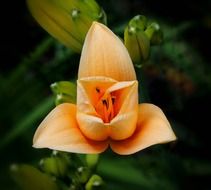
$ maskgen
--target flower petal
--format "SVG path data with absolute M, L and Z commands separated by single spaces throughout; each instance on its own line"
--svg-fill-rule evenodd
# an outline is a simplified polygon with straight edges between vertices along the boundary
M 136 76 L 134 68 L 131 59 L 127 50 L 121 41 L 112 31 L 102 24 L 95 22 L 94 21 L 87 34 L 84 45 L 82 51 L 78 75 L 79 79 L 84 77 L 97 76 L 103 76 L 112 78 L 119 81 L 123 81 L 136 80 Z
M 120 140 L 125 139 L 131 136 L 134 132 L 136 128 L 137 119 L 138 111 L 138 81 L 130 81 L 118 82 L 112 79 L 104 77 L 86 77 L 78 80 L 77 95 L 77 119 L 80 128 L 83 134 L 88 138 L 94 140 L 101 141 L 106 139 L 109 137 L 116 140 Z M 111 93 L 115 96 L 114 109 L 115 117 L 108 123 L 104 123 L 98 112 L 98 114 L 94 106 L 96 104 L 96 100 L 99 100 L 99 94 L 101 91 Z M 98 87 L 97 93 L 95 92 Z
M 133 135 L 129 138 L 125 140 L 119 141 L 112 141 L 111 140 L 110 145 L 113 151 L 119 154 L 126 155 L 135 153 L 143 149 L 155 144 L 165 143 L 171 141 L 176 140 L 176 136 L 172 130 L 170 125 L 167 119 L 161 109 L 156 106 L 152 104 L 140 104 L 139 107 L 139 112 L 138 119 L 137 128 Z
M 76 119 L 76 105 L 65 103 L 58 106 L 53 110 L 49 114 L 43 121 L 38 128 L 34 136 L 33 143 L 34 148 L 48 148 L 56 150 L 71 152 L 78 153 L 82 153 L 91 154 L 103 152 L 107 148 L 108 144 L 107 142 L 98 142 L 90 140 L 84 137 L 81 132 L 78 126 Z
M 117 115 L 111 122 L 110 125 L 110 129 L 109 136 L 114 140 L 121 140 L 126 139 L 131 136 L 132 136 L 135 130 L 136 130 L 137 116 L 137 111 L 136 107 L 134 107 L 134 111 L 131 111 L 127 113 Z
M 87 112 L 85 113 L 95 115 L 96 113 L 96 112 L 93 107 L 97 102 L 98 100 L 99 93 L 104 93 L 108 87 L 109 87 L 118 82 L 110 78 L 104 77 L 85 77 L 87 78 L 82 78 L 77 81 L 77 105 L 78 111 Z M 103 92 L 98 92 L 97 89 L 100 88 L 99 90 Z
M 131 136 L 134 132 L 136 128 L 137 119 L 138 113 L 138 82 L 136 81 L 132 81 L 128 82 L 121 82 L 117 83 L 108 89 L 111 91 L 114 90 L 120 89 L 116 94 L 117 98 L 116 105 L 117 109 L 119 109 L 117 116 L 112 120 L 110 124 L 111 126 L 110 133 L 110 137 L 115 140 L 122 140 L 127 138 Z
M 86 77 L 88 78 L 83 78 L 78 80 L 77 83 L 77 120 L 79 124 L 79 126 L 84 135 L 90 139 L 101 141 L 107 139 L 108 135 L 108 126 L 104 125 L 103 120 L 96 115 L 98 115 L 93 105 L 96 104 L 97 97 L 98 93 L 96 90 L 99 86 L 100 87 L 100 91 L 104 91 L 105 90 L 109 87 L 116 83 L 116 81 L 112 79 L 104 77 Z
M 80 112 L 77 112 L 77 120 L 79 124 L 79 126 L 84 135 L 88 138 L 97 141 L 103 141 L 107 139 L 109 135 L 109 125 L 105 125 L 102 120 L 101 118 L 84 113 Z

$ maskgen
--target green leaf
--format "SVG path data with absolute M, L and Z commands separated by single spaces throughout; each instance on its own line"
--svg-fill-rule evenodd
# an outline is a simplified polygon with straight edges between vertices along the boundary
M 59 190 L 59 188 L 54 180 L 49 176 L 41 172 L 36 168 L 32 166 L 28 165 L 12 165 L 11 168 L 11 173 L 16 183 L 24 190 Z

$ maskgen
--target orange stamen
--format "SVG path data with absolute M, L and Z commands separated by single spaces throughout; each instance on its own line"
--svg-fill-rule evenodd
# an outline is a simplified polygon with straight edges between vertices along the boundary
M 99 94 L 99 100 L 95 107 L 97 114 L 98 112 L 99 117 L 101 117 L 104 122 L 104 123 L 108 123 L 113 119 L 115 115 L 114 114 L 114 107 L 115 97 L 113 96 L 109 93 L 104 93 L 103 95 L 99 92 L 101 92 L 100 88 L 96 88 L 96 90 Z

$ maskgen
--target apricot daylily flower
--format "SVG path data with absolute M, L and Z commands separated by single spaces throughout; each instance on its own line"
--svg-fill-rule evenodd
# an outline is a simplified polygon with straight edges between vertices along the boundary
M 160 143 L 164 143 L 175 140 L 176 138 L 167 119 L 161 109 L 154 105 L 145 103 L 138 105 L 138 85 L 134 68 L 132 62 L 126 49 L 119 38 L 114 35 L 107 27 L 101 24 L 94 22 L 89 30 L 85 40 L 80 61 L 77 85 L 77 105 L 66 103 L 61 104 L 51 111 L 38 128 L 33 139 L 34 147 L 39 148 L 47 148 L 64 151 L 78 153 L 101 153 L 110 146 L 113 151 L 119 154 L 131 154 L 141 150 L 152 145 Z

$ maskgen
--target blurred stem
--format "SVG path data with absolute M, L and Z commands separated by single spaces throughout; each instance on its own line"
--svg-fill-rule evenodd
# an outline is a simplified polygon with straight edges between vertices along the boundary
M 207 175 L 211 175 L 211 165 L 209 161 L 193 159 L 194 158 L 189 158 L 191 159 L 184 159 L 183 163 L 185 167 L 188 174 L 191 175 L 202 175 L 200 176 Z
M 132 187 L 135 186 L 143 187 L 147 189 L 151 189 L 151 186 L 152 188 L 154 184 L 152 184 L 148 178 L 144 175 L 142 171 L 134 167 L 131 167 L 131 161 L 128 158 L 127 163 L 130 163 L 130 164 L 125 165 L 125 159 L 124 161 L 116 160 L 112 160 L 112 162 L 107 159 L 104 158 L 99 166 L 98 172 L 103 176 L 110 181 L 116 180 L 115 181 L 121 184 L 127 184 Z
M 0 145 L 0 149 L 4 148 L 7 145 L 16 138 L 29 128 L 33 126 L 36 121 L 44 115 L 42 114 L 44 114 L 50 110 L 50 108 L 52 108 L 54 104 L 54 98 L 52 97 L 48 97 L 42 102 L 31 112 L 13 128 L 7 133 L 1 141 Z
M 139 102 L 143 103 L 146 102 L 150 102 L 150 99 L 148 91 L 146 82 L 145 75 L 142 68 L 136 68 L 137 78 L 137 79 L 139 82 L 139 93 L 140 91 L 139 98 Z
M 40 43 L 30 55 L 29 58 L 24 58 L 21 62 L 16 69 L 13 70 L 13 71 L 4 83 L 5 83 L 3 87 L 5 87 L 6 90 L 8 87 L 12 87 L 17 85 L 17 81 L 22 77 L 27 70 L 29 65 L 30 67 L 34 64 L 36 64 L 36 63 L 40 58 L 50 47 L 53 43 L 54 42 L 53 38 L 49 37 L 45 39 Z

